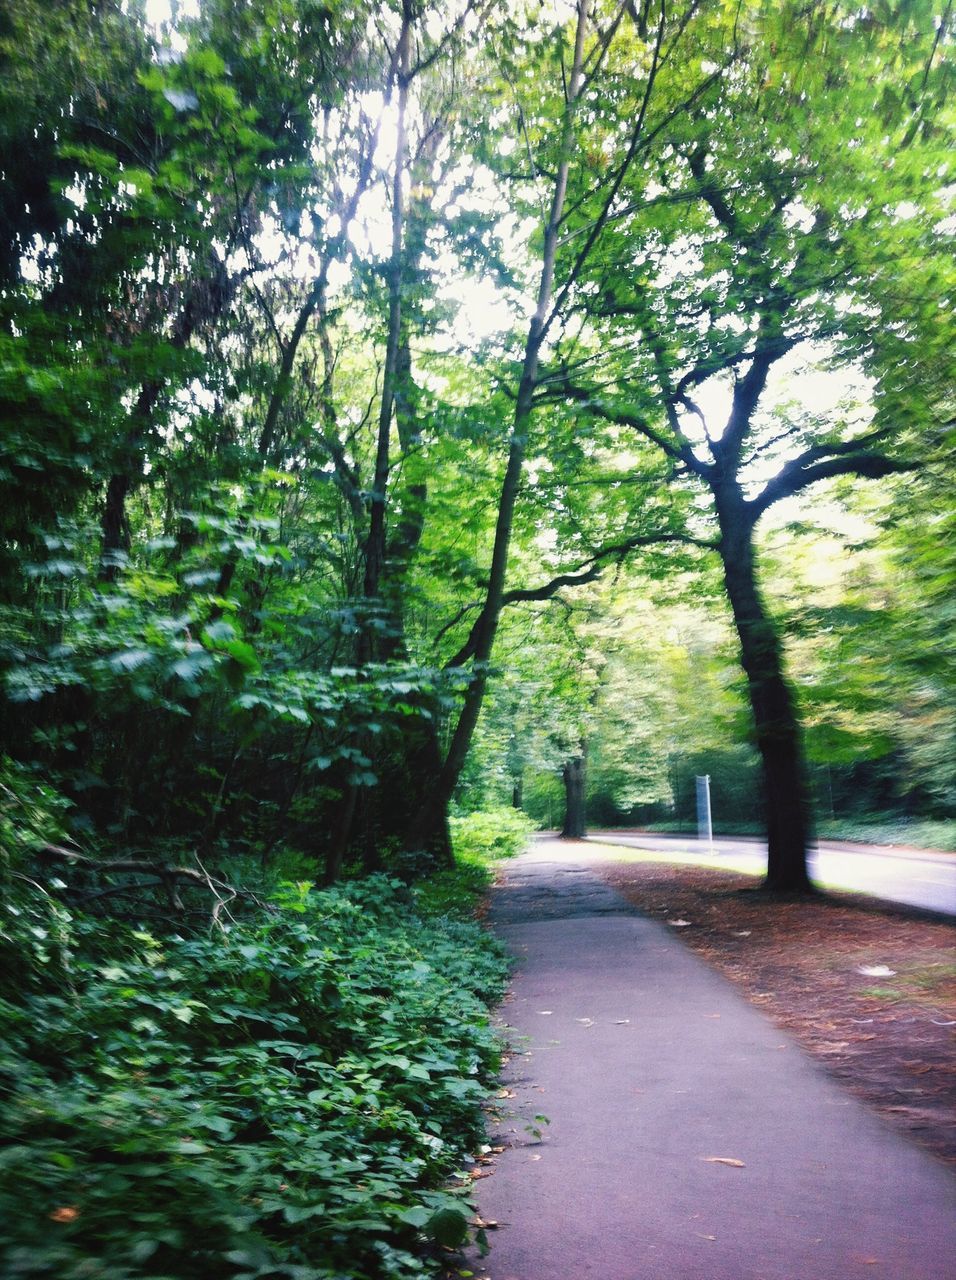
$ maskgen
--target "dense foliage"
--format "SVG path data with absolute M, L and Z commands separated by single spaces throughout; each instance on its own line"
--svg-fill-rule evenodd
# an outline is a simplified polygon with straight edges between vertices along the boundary
M 431 907 L 420 915 L 406 886 L 380 877 L 321 893 L 293 881 L 278 886 L 265 909 L 249 909 L 211 933 L 111 922 L 72 905 L 59 877 L 45 877 L 26 854 L 5 871 L 0 987 L 2 1121 L 0 1267 L 4 1275 L 79 1280 L 94 1273 L 110 1280 L 156 1277 L 391 1277 L 432 1274 L 428 1245 L 456 1245 L 465 1237 L 470 1213 L 466 1192 L 450 1184 L 482 1139 L 480 1106 L 499 1055 L 485 1007 L 501 994 L 505 969 L 499 948 L 479 927 Z M 50 797 L 18 780 L 22 849 L 51 822 Z
M 823 484 L 947 466 L 952 392 L 942 375 L 953 340 L 941 299 L 951 290 L 951 31 L 927 4 L 852 6 L 576 3 L 563 7 L 337 3 L 210 0 L 157 24 L 140 4 L 69 2 L 52 13 L 19 4 L 0 26 L 0 267 L 0 661 L 3 750 L 40 766 L 72 801 L 75 834 L 142 852 L 185 838 L 202 856 L 303 854 L 328 884 L 349 868 L 414 870 L 450 860 L 449 807 L 483 802 L 482 739 L 506 751 L 518 801 L 523 761 L 581 776 L 604 658 L 549 609 L 576 606 L 605 570 L 615 569 L 618 598 L 711 584 L 730 601 L 747 707 L 733 733 L 758 748 L 774 876 L 801 878 L 810 782 L 793 657 L 767 595 L 761 523 L 772 507 Z M 845 380 L 847 395 L 829 407 L 811 392 L 825 369 Z M 809 764 L 847 750 L 845 735 L 814 732 Z M 948 724 L 942 681 L 932 678 L 924 716 Z M 940 599 L 939 562 L 926 554 L 919 593 Z M 538 690 L 556 723 L 543 734 L 527 723 Z M 814 623 L 817 634 L 855 626 L 852 610 Z M 638 659 L 621 654 L 607 673 L 612 682 Z
M 475 1136 L 478 1087 L 495 1060 L 482 1004 L 500 984 L 499 959 L 460 915 L 487 878 L 487 857 L 518 848 L 533 817 L 580 831 L 586 798 L 601 820 L 685 816 L 694 773 L 712 773 L 720 817 L 767 830 L 769 887 L 803 890 L 813 814 L 948 819 L 956 806 L 952 599 L 953 109 L 952 13 L 922 0 L 657 0 L 386 0 L 17 1 L 0 12 L 0 816 L 6 1038 L 8 1271 L 81 1278 L 95 1240 L 102 1276 L 397 1276 L 426 1268 L 427 1245 L 457 1239 L 464 1214 L 444 1183 Z M 37 1215 L 14 1211 L 26 1191 Z

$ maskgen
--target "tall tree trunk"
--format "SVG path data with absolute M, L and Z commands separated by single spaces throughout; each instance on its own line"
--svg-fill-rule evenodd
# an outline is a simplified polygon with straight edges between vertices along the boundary
M 396 67 L 397 99 L 396 146 L 392 186 L 392 238 L 389 268 L 389 305 L 385 360 L 379 413 L 376 452 L 369 506 L 369 528 L 365 546 L 364 598 L 367 602 L 378 598 L 386 555 L 386 515 L 390 466 L 390 448 L 393 414 L 400 371 L 399 360 L 402 342 L 402 290 L 404 223 L 405 212 L 404 189 L 407 144 L 406 121 L 409 93 L 413 12 L 410 0 L 402 0 L 402 23 L 397 46 Z M 365 632 L 366 661 L 374 656 L 374 635 L 367 626 Z
M 542 344 L 545 339 L 553 295 L 557 252 L 567 189 L 573 140 L 573 113 L 582 87 L 585 38 L 588 26 L 588 0 L 578 0 L 574 55 L 567 90 L 559 159 L 544 240 L 536 309 L 529 326 L 510 439 L 507 465 L 500 495 L 491 563 L 484 604 L 473 629 L 467 655 L 473 659 L 474 670 L 443 766 L 434 786 L 421 808 L 414 829 L 417 848 L 430 849 L 440 840 L 442 831 L 447 831 L 448 809 L 475 732 L 486 689 L 489 663 L 502 610 L 513 521 L 527 447 Z
M 582 742 L 580 754 L 571 758 L 564 764 L 562 772 L 566 798 L 565 815 L 561 833 L 562 838 L 573 839 L 582 839 L 586 834 L 586 762 L 587 758 L 586 743 Z
M 777 892 L 803 892 L 812 889 L 807 866 L 807 854 L 812 824 L 802 737 L 793 697 L 784 672 L 781 641 L 775 624 L 768 614 L 757 585 L 753 539 L 753 521 L 737 485 L 732 493 L 717 493 L 717 506 L 721 532 L 720 550 L 726 587 L 739 640 L 753 716 L 756 742 L 761 758 L 764 778 L 768 847 L 766 887 Z

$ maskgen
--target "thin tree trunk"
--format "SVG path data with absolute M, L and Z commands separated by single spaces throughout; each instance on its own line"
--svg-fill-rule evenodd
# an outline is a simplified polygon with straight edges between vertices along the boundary
M 717 504 L 722 536 L 720 548 L 726 587 L 739 640 L 753 716 L 756 742 L 761 758 L 764 778 L 768 847 L 766 888 L 782 892 L 804 892 L 812 889 L 807 866 L 807 850 L 812 826 L 802 736 L 792 693 L 784 673 L 781 641 L 775 624 L 768 614 L 757 585 L 753 541 L 753 523 L 738 491 L 735 495 L 719 494 Z
M 350 843 L 354 821 L 359 787 L 354 783 L 348 783 L 336 827 L 326 848 L 322 884 L 327 887 L 333 884 L 339 879 L 346 852 Z
M 365 551 L 364 597 L 368 602 L 377 598 L 385 561 L 387 488 L 389 479 L 391 430 L 399 370 L 399 358 L 402 334 L 402 252 L 404 229 L 404 177 L 407 143 L 406 126 L 411 58 L 411 37 L 412 15 L 410 0 L 403 0 L 403 16 L 397 51 L 396 75 L 398 91 L 395 164 L 392 179 L 392 239 L 389 269 L 389 307 L 385 362 L 379 415 L 376 454 L 369 510 L 369 528 Z M 366 636 L 367 658 L 373 657 L 371 632 Z
M 115 472 L 108 482 L 101 524 L 102 537 L 99 576 L 100 582 L 115 582 L 122 559 L 130 552 L 129 524 L 126 509 L 127 497 L 142 479 L 142 454 L 152 426 L 154 413 L 165 388 L 164 380 L 151 380 L 142 386 L 132 410 L 130 428 L 123 446 L 122 471 Z M 212 254 L 210 275 L 194 281 L 168 341 L 170 346 L 179 352 L 187 347 L 199 325 L 220 318 L 230 299 L 231 291 L 225 261 Z
M 541 347 L 545 337 L 548 314 L 553 295 L 557 249 L 569 175 L 574 107 L 581 88 L 585 37 L 588 25 L 588 0 L 579 0 L 573 63 L 568 85 L 559 161 L 548 222 L 545 233 L 536 310 L 529 327 L 514 414 L 507 465 L 500 496 L 491 565 L 484 604 L 475 627 L 472 654 L 474 670 L 440 775 L 430 796 L 423 806 L 414 829 L 419 848 L 430 849 L 447 825 L 448 808 L 472 742 L 487 684 L 487 672 L 502 609 L 512 528 L 531 420 Z
M 562 772 L 566 799 L 565 816 L 561 833 L 562 838 L 573 839 L 582 839 L 586 834 L 586 805 L 585 801 L 586 783 L 586 743 L 582 742 L 580 754 L 565 762 Z

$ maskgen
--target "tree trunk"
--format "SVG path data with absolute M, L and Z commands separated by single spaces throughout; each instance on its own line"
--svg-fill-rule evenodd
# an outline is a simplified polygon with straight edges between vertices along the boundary
M 354 822 L 358 792 L 358 786 L 352 783 L 347 786 L 343 799 L 338 821 L 325 850 L 323 874 L 320 887 L 329 887 L 339 879 L 344 859 L 351 837 Z
M 383 374 L 373 479 L 369 502 L 369 527 L 365 547 L 364 599 L 373 602 L 379 595 L 386 554 L 386 516 L 390 467 L 390 449 L 392 422 L 400 367 L 399 362 L 402 334 L 403 245 L 405 209 L 403 184 L 407 151 L 406 119 L 409 95 L 413 11 L 409 0 L 403 0 L 401 25 L 396 55 L 397 108 L 395 157 L 392 178 L 392 242 L 388 274 L 389 304 L 385 362 Z M 374 636 L 367 627 L 365 640 L 368 651 L 362 656 L 367 660 L 374 658 Z
M 448 809 L 471 745 L 487 687 L 489 664 L 502 611 L 513 522 L 530 431 L 541 349 L 547 332 L 573 145 L 573 112 L 583 85 L 584 44 L 588 23 L 588 0 L 578 0 L 574 55 L 566 93 L 566 108 L 562 127 L 560 157 L 555 179 L 548 222 L 545 229 L 536 309 L 529 325 L 509 444 L 508 460 L 500 494 L 493 547 L 484 603 L 473 628 L 468 654 L 473 660 L 472 676 L 437 783 L 422 807 L 416 826 L 431 839 L 438 838 L 437 814 L 444 815 L 441 821 L 446 827 Z
M 720 548 L 726 587 L 739 640 L 753 716 L 756 741 L 763 767 L 768 845 L 768 861 L 765 887 L 782 892 L 805 892 L 812 888 L 807 869 L 807 851 L 812 826 L 802 736 L 792 693 L 784 672 L 780 638 L 761 598 L 756 578 L 752 520 L 737 486 L 734 494 L 717 494 L 717 507 L 721 530 Z
M 140 484 L 143 474 L 143 453 L 152 429 L 155 411 L 166 388 L 165 379 L 148 380 L 141 388 L 131 414 L 129 429 L 122 448 L 120 461 L 122 468 L 115 471 L 108 482 L 101 522 L 102 539 L 99 578 L 102 583 L 115 582 L 121 564 L 130 551 L 129 525 L 126 508 L 127 497 Z M 230 300 L 231 290 L 225 260 L 212 253 L 210 274 L 193 280 L 183 307 L 174 324 L 168 344 L 177 351 L 185 350 L 200 324 L 214 320 L 221 316 Z
M 561 833 L 562 838 L 571 839 L 582 839 L 586 834 L 586 804 L 585 799 L 586 777 L 586 744 L 582 743 L 580 754 L 568 760 L 563 767 L 562 773 L 566 800 L 565 816 Z
M 130 473 L 115 473 L 110 478 L 107 488 L 101 524 L 102 540 L 100 578 L 105 582 L 115 582 L 121 558 L 129 554 L 130 546 L 129 526 L 126 515 L 125 502 L 133 483 Z
M 455 864 L 449 825 L 449 800 L 435 786 L 427 787 L 423 785 L 422 789 L 427 798 L 419 805 L 406 841 L 407 848 L 413 852 L 420 851 L 429 855 L 438 867 L 449 867 Z

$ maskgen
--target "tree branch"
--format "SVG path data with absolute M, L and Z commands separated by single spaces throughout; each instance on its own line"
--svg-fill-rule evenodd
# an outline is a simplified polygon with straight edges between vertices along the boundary
M 701 384 L 716 374 L 730 370 L 742 363 L 769 355 L 775 361 L 807 339 L 801 334 L 774 337 L 750 349 L 744 349 L 722 355 L 717 354 L 695 366 L 680 378 L 675 387 L 675 396 L 682 400 L 688 390 Z
M 550 312 L 543 324 L 543 335 L 548 332 L 576 281 L 607 221 L 622 184 L 638 151 L 642 136 L 647 112 L 656 80 L 666 19 L 666 0 L 661 0 L 661 8 L 652 60 L 641 104 L 626 154 L 604 199 L 601 211 L 591 229 L 551 307 Z
M 558 392 L 562 397 L 578 401 L 608 420 L 631 428 L 654 444 L 673 460 L 681 462 L 697 474 L 704 474 L 707 464 L 701 462 L 694 454 L 688 442 L 681 440 L 679 444 L 669 439 L 654 427 L 643 417 L 612 405 L 596 397 L 593 390 L 576 386 L 568 382 L 561 383 Z
M 166 889 L 172 906 L 178 911 L 185 910 L 176 890 L 177 883 L 185 882 L 207 890 L 215 900 L 212 912 L 213 924 L 220 925 L 220 914 L 229 901 L 241 896 L 260 908 L 274 910 L 270 905 L 251 892 L 237 887 L 202 870 L 186 866 L 163 864 L 140 858 L 122 858 L 106 861 L 93 858 L 76 850 L 47 843 L 38 850 L 39 856 L 87 869 L 100 875 L 118 873 L 144 874 L 154 878 L 148 883 L 152 888 L 161 883 Z M 93 896 L 106 896 L 114 890 L 110 889 Z M 148 887 L 139 883 L 129 889 Z
M 798 458 L 788 463 L 775 478 L 769 481 L 759 495 L 747 503 L 752 520 L 756 521 L 770 506 L 783 499 L 793 496 L 818 481 L 842 475 L 854 475 L 862 478 L 877 479 L 890 474 L 918 470 L 921 464 L 888 457 L 882 454 L 865 451 L 850 453 L 860 442 L 839 446 L 833 446 L 827 451 L 833 454 L 842 450 L 842 456 L 832 456 L 821 461 L 814 461 L 826 447 L 818 446 L 807 451 Z
M 604 547 L 574 570 L 556 576 L 546 583 L 534 588 L 512 589 L 504 594 L 503 603 L 509 604 L 548 600 L 562 587 L 582 585 L 597 579 L 606 566 L 607 561 L 623 561 L 629 553 L 639 548 L 653 545 L 674 544 L 690 545 L 714 551 L 717 545 L 715 541 L 696 538 L 690 535 L 674 533 L 657 533 L 645 535 L 637 535 L 622 542 Z
M 677 544 L 692 546 L 707 550 L 716 550 L 718 543 L 713 540 L 697 538 L 690 534 L 660 532 L 649 534 L 641 534 L 603 547 L 569 571 L 559 574 L 537 587 L 511 589 L 502 595 L 502 606 L 519 603 L 538 602 L 550 599 L 562 588 L 584 585 L 597 579 L 610 561 L 622 562 L 629 553 L 640 548 L 654 545 Z M 445 663 L 445 669 L 459 668 L 474 655 L 478 626 L 476 622 L 468 638 L 457 653 Z M 476 605 L 467 605 L 442 630 L 442 635 Z

